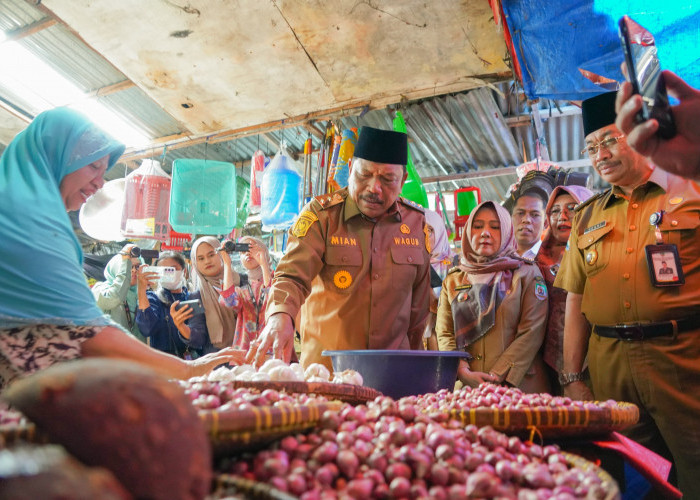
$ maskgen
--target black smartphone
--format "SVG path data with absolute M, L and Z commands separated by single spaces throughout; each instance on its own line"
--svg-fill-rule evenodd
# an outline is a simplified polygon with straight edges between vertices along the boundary
M 155 250 L 141 249 L 141 253 L 140 251 L 141 257 L 145 259 L 143 260 L 151 261 L 159 257 L 159 251 Z
M 250 243 L 235 243 L 230 241 L 226 241 L 223 245 L 218 248 L 217 251 L 223 250 L 228 253 L 237 252 L 248 252 L 250 247 Z
M 657 119 L 659 126 L 656 134 L 665 139 L 670 139 L 676 135 L 676 129 L 666 89 L 665 80 L 663 76 L 657 54 L 654 38 L 652 34 L 628 16 L 623 16 L 618 23 L 619 33 L 627 67 L 628 79 L 632 85 L 634 93 L 641 95 L 643 101 L 642 108 L 635 117 L 637 123 L 641 123 L 651 118 Z
M 205 310 L 199 298 L 192 300 L 181 301 L 178 307 L 178 311 L 182 306 L 191 306 L 193 313 L 193 315 L 204 314 Z

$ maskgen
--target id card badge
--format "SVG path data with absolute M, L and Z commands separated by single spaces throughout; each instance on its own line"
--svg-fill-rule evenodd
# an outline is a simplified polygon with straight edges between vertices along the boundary
M 655 245 L 647 245 L 645 249 L 651 284 L 656 287 L 671 287 L 680 286 L 685 283 L 684 276 L 677 248 L 675 244 L 657 244 Z

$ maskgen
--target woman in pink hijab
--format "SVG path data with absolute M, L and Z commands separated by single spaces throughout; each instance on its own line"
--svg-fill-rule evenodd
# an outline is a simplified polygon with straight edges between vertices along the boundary
M 483 382 L 506 383 L 528 392 L 547 392 L 549 387 L 543 364 L 538 354 L 543 341 L 547 314 L 547 290 L 538 267 L 517 255 L 510 213 L 498 204 L 488 201 L 477 206 L 470 216 L 462 238 L 462 253 L 460 265 L 449 273 L 443 283 L 439 304 L 436 328 L 440 350 L 464 350 L 472 354 L 472 361 L 461 361 L 457 377 L 463 384 L 475 387 Z
M 543 356 L 554 394 L 563 394 L 562 389 L 558 381 L 558 373 L 562 372 L 563 356 L 564 320 L 567 291 L 553 286 L 554 281 L 568 241 L 571 230 L 575 207 L 589 198 L 594 194 L 583 186 L 558 186 L 552 192 L 545 210 L 548 224 L 542 244 L 535 261 L 544 277 L 547 286 L 549 297 L 549 312 L 543 348 Z

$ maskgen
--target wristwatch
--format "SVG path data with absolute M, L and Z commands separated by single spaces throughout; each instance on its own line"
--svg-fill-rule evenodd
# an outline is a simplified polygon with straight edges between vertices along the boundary
M 573 372 L 567 373 L 561 372 L 563 373 L 559 373 L 558 378 L 559 383 L 563 386 L 565 386 L 575 382 L 584 381 L 584 372 Z

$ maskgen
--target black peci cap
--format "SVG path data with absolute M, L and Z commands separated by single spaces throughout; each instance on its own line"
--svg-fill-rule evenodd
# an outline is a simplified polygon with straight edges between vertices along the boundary
M 402 165 L 406 166 L 408 161 L 408 145 L 406 133 L 379 129 L 363 126 L 360 131 L 358 140 L 354 150 L 354 157 L 363 159 L 374 162 L 381 163 Z
M 584 136 L 588 136 L 589 134 L 609 125 L 614 124 L 616 116 L 615 107 L 616 92 L 607 92 L 585 100 L 582 103 L 582 112 L 584 131 Z

